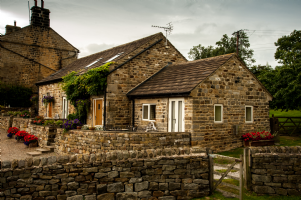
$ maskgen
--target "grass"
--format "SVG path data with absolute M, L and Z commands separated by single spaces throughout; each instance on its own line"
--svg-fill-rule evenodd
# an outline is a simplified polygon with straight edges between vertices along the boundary
M 280 136 L 280 146 L 301 146 L 301 137 L 299 136 L 300 137 L 296 136 Z
M 227 159 L 219 158 L 214 158 L 214 163 L 223 164 L 228 165 L 226 164 L 231 164 L 234 162 L 232 161 Z
M 274 117 L 301 117 L 301 111 L 293 110 L 289 110 L 286 112 L 285 110 L 281 112 L 281 110 L 270 110 L 269 115 L 270 119 L 271 118 L 273 113 L 274 115 Z
M 262 196 L 257 196 L 257 194 L 253 192 L 251 192 L 245 189 L 242 190 L 244 190 L 243 197 L 244 200 L 273 200 L 271 199 L 280 200 L 294 200 L 301 199 L 301 197 L 293 196 L 270 196 L 266 195 Z M 216 191 L 210 196 L 208 196 L 200 198 L 194 198 L 193 200 L 236 200 L 239 198 L 227 198 L 222 195 L 222 193 Z M 234 192 L 232 193 L 238 194 L 238 190 L 231 188 L 219 185 L 218 188 L 222 189 L 229 192 Z M 238 186 L 239 186 L 239 181 L 232 179 L 224 179 L 223 182 L 224 182 Z

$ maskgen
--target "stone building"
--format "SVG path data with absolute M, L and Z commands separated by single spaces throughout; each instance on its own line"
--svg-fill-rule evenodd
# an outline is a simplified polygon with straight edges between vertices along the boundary
M 20 84 L 33 88 L 36 93 L 37 89 L 35 83 L 66 66 L 76 60 L 79 51 L 50 27 L 50 17 L 49 19 L 50 10 L 43 8 L 43 0 L 41 8 L 37 6 L 37 1 L 35 1 L 35 5 L 31 9 L 32 12 L 30 25 L 22 28 L 17 26 L 15 21 L 14 26 L 8 25 L 6 27 L 6 34 L 0 37 L 0 81 L 5 83 Z
M 60 87 L 63 76 L 67 75 L 71 71 L 80 71 L 83 73 L 90 69 L 100 66 L 109 61 L 116 62 L 110 66 L 110 71 L 107 77 L 107 86 L 106 91 L 100 91 L 99 96 L 91 96 L 91 102 L 90 111 L 88 114 L 87 124 L 92 125 L 104 125 L 118 127 L 122 128 L 130 125 L 131 120 L 130 109 L 130 102 L 126 95 L 131 89 L 143 81 L 157 72 L 169 62 L 177 63 L 186 62 L 186 58 L 168 41 L 166 46 L 166 39 L 162 33 L 158 33 L 153 35 L 103 51 L 91 55 L 77 60 L 66 67 L 36 83 L 39 88 L 39 115 L 52 118 L 54 117 L 65 118 L 69 114 L 74 112 L 74 107 L 68 103 L 66 96 Z M 49 104 L 47 108 L 43 106 L 41 101 L 43 96 L 48 95 L 54 96 L 55 100 L 54 105 Z
M 215 57 L 177 64 L 168 64 L 157 73 L 150 77 L 127 93 L 127 95 L 133 103 L 134 107 L 131 112 L 133 121 L 131 123 L 137 126 L 145 126 L 152 121 L 160 132 L 191 132 L 191 145 L 199 145 L 221 150 L 234 148 L 242 145 L 240 137 L 244 133 L 254 130 L 265 130 L 269 129 L 269 103 L 272 99 L 272 96 L 265 88 L 240 60 L 235 53 Z

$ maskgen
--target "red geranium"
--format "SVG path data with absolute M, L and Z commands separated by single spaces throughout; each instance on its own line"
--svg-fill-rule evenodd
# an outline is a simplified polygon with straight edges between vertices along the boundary
M 38 138 L 36 136 L 28 134 L 28 135 L 25 136 L 24 139 L 25 142 L 29 142 L 29 143 L 33 142 L 38 141 Z
M 249 140 L 253 141 L 264 140 L 269 140 L 274 138 L 274 136 L 270 133 L 266 131 L 261 131 L 263 132 L 255 132 L 247 133 L 243 135 L 242 134 L 242 139 L 245 141 L 249 141 Z
M 28 132 L 24 131 L 18 131 L 15 135 L 19 138 L 17 139 L 25 137 L 27 134 L 28 136 Z
M 11 134 L 15 134 L 14 135 L 20 130 L 16 127 L 10 127 L 7 132 Z

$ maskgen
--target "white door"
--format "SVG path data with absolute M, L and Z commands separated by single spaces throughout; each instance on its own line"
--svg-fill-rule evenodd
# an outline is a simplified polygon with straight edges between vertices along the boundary
M 171 132 L 185 132 L 185 128 L 184 117 L 185 116 L 184 111 L 184 98 L 179 98 L 175 99 L 170 99 L 169 102 L 169 116 L 168 131 Z
M 62 108 L 63 112 L 62 117 L 63 119 L 67 119 L 68 113 L 68 101 L 66 97 L 63 97 L 63 103 Z

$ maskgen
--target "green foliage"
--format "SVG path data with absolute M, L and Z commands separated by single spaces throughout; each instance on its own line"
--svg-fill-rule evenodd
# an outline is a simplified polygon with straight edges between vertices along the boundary
M 27 110 L 24 110 L 20 113 L 23 114 L 29 114 L 31 113 Z
M 194 47 L 189 51 L 189 58 L 195 60 L 212 57 L 227 54 L 236 52 L 236 38 L 237 37 L 233 36 L 229 38 L 227 34 L 225 34 L 221 39 L 221 40 L 216 42 L 216 47 L 211 46 L 205 47 L 200 44 L 196 46 L 192 46 Z M 246 33 L 242 32 L 241 31 L 240 36 L 241 40 L 240 41 L 241 46 L 240 53 L 239 55 L 242 61 L 248 66 L 249 66 L 256 61 L 253 57 L 253 50 L 249 49 L 250 45 L 249 40 Z
M 78 118 L 76 113 L 72 114 L 69 114 L 67 117 L 68 120 L 73 120 L 77 118 Z
M 114 62 L 109 62 L 99 67 L 88 70 L 87 72 L 81 75 L 78 75 L 78 72 L 71 72 L 67 75 L 63 77 L 63 81 L 62 88 L 66 94 L 72 105 L 75 105 L 77 99 L 87 99 L 92 95 L 98 95 L 99 93 L 100 92 L 104 90 L 106 83 L 107 74 L 109 71 L 109 66 Z
M 301 31 L 294 30 L 289 36 L 284 36 L 278 39 L 278 40 L 275 44 L 277 48 L 275 55 L 275 59 L 277 59 L 283 66 L 278 66 L 274 69 L 266 71 L 257 76 L 259 80 L 260 80 L 273 96 L 274 98 L 270 105 L 271 109 L 294 110 L 300 110 L 301 106 L 301 47 Z
M 59 120 L 55 122 L 55 125 L 60 126 L 64 123 L 63 122 L 62 120 Z
M 33 93 L 31 88 L 20 85 L 16 85 L 1 83 L 0 81 L 0 104 L 2 105 L 6 105 L 6 106 L 10 105 L 10 107 L 30 107 L 32 103 L 30 102 L 30 98 L 32 94 Z
M 55 121 L 53 120 L 45 120 L 44 125 L 45 126 L 50 125 L 54 125 L 55 123 Z

